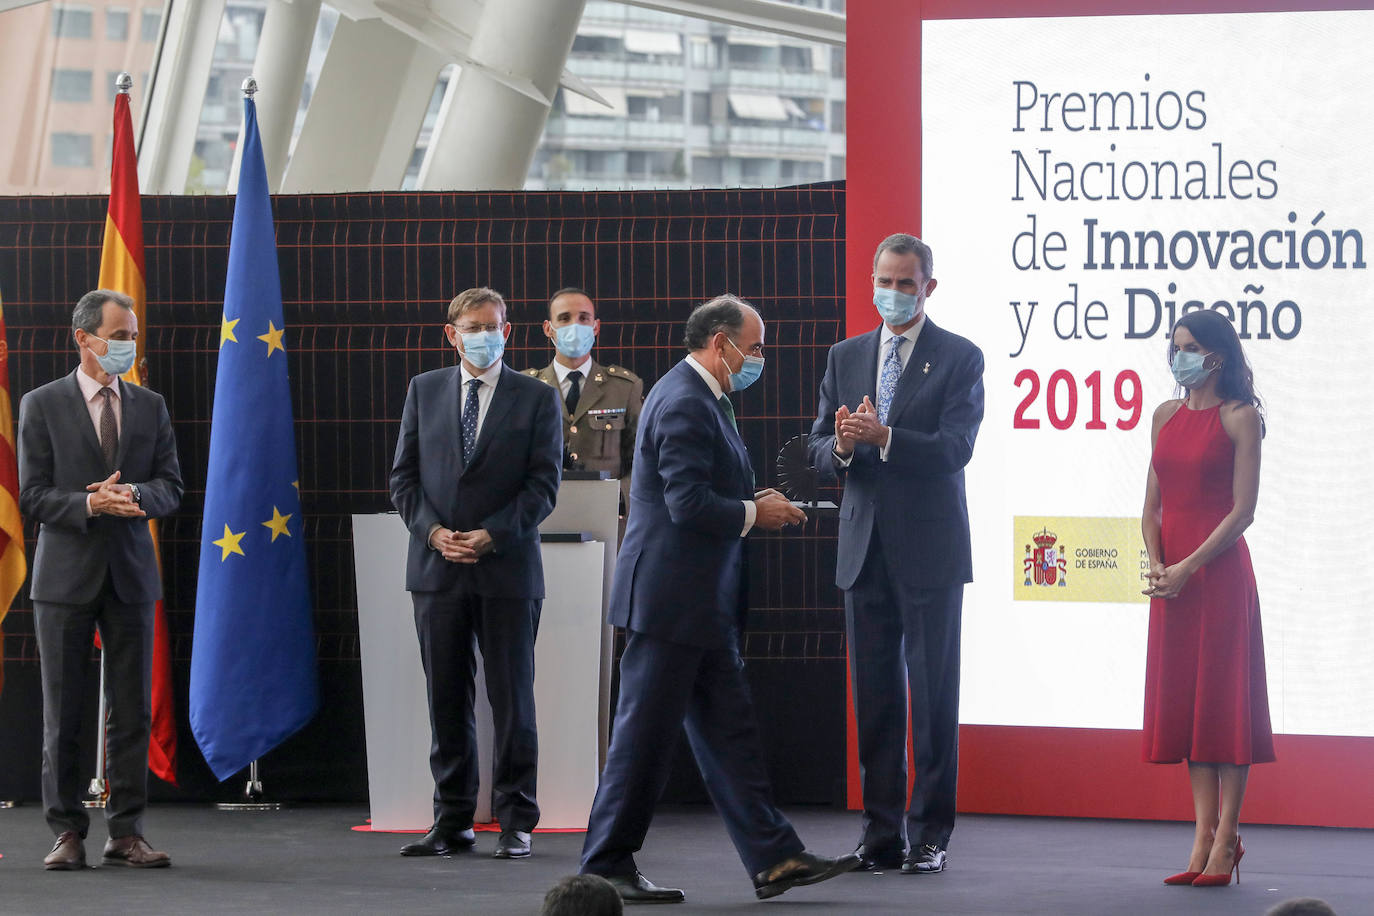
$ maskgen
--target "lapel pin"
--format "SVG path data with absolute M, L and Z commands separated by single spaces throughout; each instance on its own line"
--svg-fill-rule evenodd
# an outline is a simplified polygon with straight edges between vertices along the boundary
M 932 365 L 928 361 L 924 365 L 922 370 L 923 374 L 928 374 Z

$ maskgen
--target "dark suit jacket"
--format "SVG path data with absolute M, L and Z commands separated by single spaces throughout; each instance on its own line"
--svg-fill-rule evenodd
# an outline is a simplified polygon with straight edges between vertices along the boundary
M 19 427 L 20 512 L 41 524 L 29 585 L 33 600 L 77 604 L 94 600 L 109 570 L 116 596 L 126 603 L 156 602 L 162 594 L 160 573 L 147 519 L 86 515 L 87 485 L 107 478 L 110 473 L 75 372 L 28 392 L 21 401 Z M 116 463 L 122 482 L 139 485 L 142 508 L 150 519 L 167 515 L 179 506 L 183 490 L 174 436 L 163 397 L 145 388 L 121 383 L 121 429 Z
M 472 594 L 508 598 L 543 599 L 544 587 L 538 526 L 553 510 L 561 474 L 562 438 L 558 390 L 504 366 L 470 460 L 465 462 L 462 453 L 460 371 L 459 365 L 416 375 L 408 389 L 390 481 L 392 501 L 411 533 L 405 587 L 412 591 L 442 591 L 460 587 Z M 428 545 L 429 530 L 436 523 L 454 530 L 487 529 L 493 540 L 493 552 L 474 565 L 450 563 Z
M 745 509 L 741 501 L 752 498 L 749 456 L 741 438 L 717 404 L 708 385 L 686 361 L 678 363 L 653 386 L 641 412 L 626 531 L 618 557 L 609 610 L 610 623 L 672 642 L 711 649 L 735 647 L 744 605 L 742 568 Z
M 900 551 L 901 562 L 889 564 L 889 570 L 912 588 L 938 588 L 972 581 L 970 537 L 963 469 L 970 459 L 984 408 L 982 352 L 970 341 L 939 328 L 927 317 L 889 408 L 888 424 L 893 430 L 888 462 L 881 462 L 877 447 L 859 443 L 847 471 L 834 460 L 834 412 L 843 404 L 853 411 L 866 395 L 875 403 L 881 328 L 834 344 L 830 351 L 820 391 L 818 413 L 810 438 L 812 461 L 824 478 L 843 480 L 836 581 L 843 590 L 853 586 L 863 566 L 874 529 L 888 551 Z

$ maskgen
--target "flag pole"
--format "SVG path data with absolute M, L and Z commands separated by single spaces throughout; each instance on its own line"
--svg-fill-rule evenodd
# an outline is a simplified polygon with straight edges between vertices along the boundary
M 100 652 L 100 671 L 97 720 L 97 740 L 95 773 L 88 787 L 88 793 L 91 797 L 83 802 L 83 806 L 89 808 L 105 808 L 108 796 L 108 784 L 106 778 L 106 752 L 105 739 L 107 708 L 106 688 L 106 660 L 102 645 Z
M 253 759 L 249 766 L 249 776 L 243 792 L 244 801 L 238 802 L 224 802 L 216 803 L 216 809 L 230 811 L 264 811 L 279 810 L 283 808 L 283 803 L 264 800 L 265 794 L 259 776 L 259 760 Z

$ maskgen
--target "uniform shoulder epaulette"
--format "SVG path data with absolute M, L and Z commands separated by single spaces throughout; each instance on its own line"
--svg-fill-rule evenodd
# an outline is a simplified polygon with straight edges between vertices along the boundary
M 641 378 L 631 371 L 621 366 L 615 365 L 609 365 L 605 367 L 607 373 L 612 376 L 617 378 L 621 378 L 631 382 L 637 381 Z

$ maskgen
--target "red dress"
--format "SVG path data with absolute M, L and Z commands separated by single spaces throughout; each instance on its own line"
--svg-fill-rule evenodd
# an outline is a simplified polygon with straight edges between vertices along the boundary
M 1203 763 L 1247 764 L 1274 761 L 1258 597 L 1250 555 L 1242 537 L 1192 575 L 1176 599 L 1152 599 L 1149 622 L 1144 713 L 1143 757 L 1147 762 L 1170 763 L 1188 760 Z M 1183 404 L 1161 429 L 1151 458 L 1162 498 L 1161 553 L 1166 567 L 1189 556 L 1214 530 L 1233 507 L 1234 446 L 1221 423 L 1219 407 L 1193 411 Z

